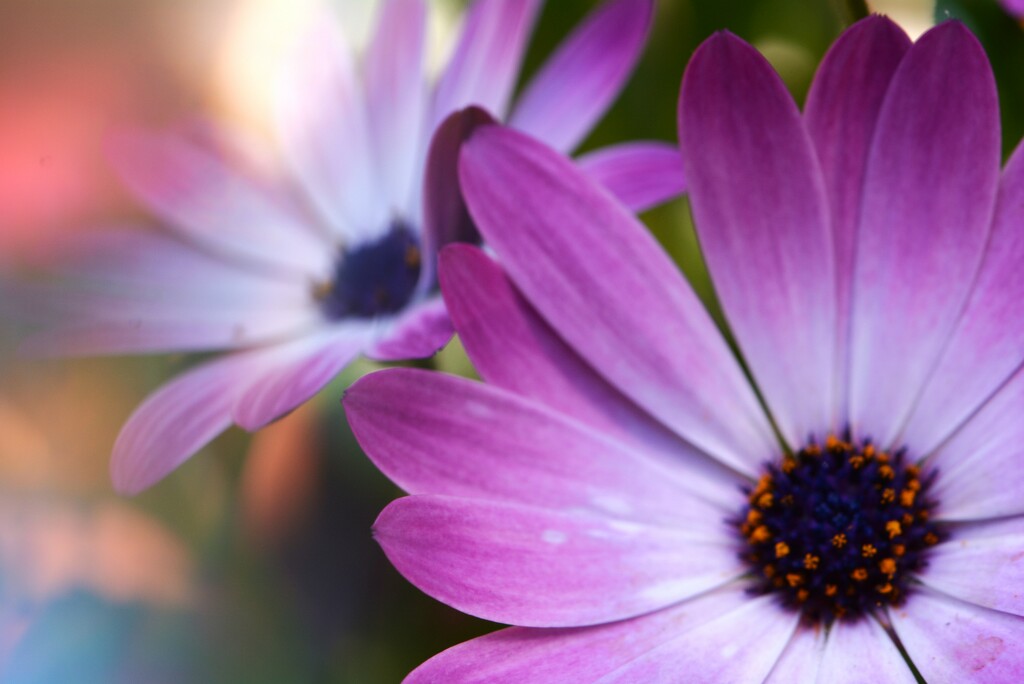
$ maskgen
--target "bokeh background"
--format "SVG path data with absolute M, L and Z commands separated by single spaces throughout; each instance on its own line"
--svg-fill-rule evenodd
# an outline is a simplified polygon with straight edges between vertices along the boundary
M 418 593 L 391 568 L 369 533 L 378 511 L 400 493 L 368 463 L 349 433 L 338 400 L 347 384 L 375 366 L 359 361 L 309 404 L 253 437 L 233 428 L 155 488 L 134 499 L 118 498 L 109 485 L 106 463 L 119 426 L 146 394 L 195 360 L 187 357 L 111 358 L 52 361 L 28 360 L 15 354 L 19 338 L 34 322 L 17 295 L 19 281 L 46 267 L 48 253 L 70 233 L 125 219 L 145 220 L 145 213 L 121 187 L 104 160 L 104 139 L 123 127 L 170 127 L 202 114 L 264 144 L 268 164 L 276 163 L 268 123 L 272 74 L 314 0 L 0 0 L 0 682 L 394 682 L 431 654 L 496 626 L 467 617 Z M 636 75 L 583 149 L 631 138 L 675 139 L 675 108 L 681 74 L 693 49 L 712 32 L 726 27 L 763 50 L 801 103 L 820 57 L 842 28 L 868 9 L 856 0 L 660 0 L 652 37 Z M 948 15 L 963 19 L 983 41 L 1002 91 L 1004 149 L 1009 154 L 1024 132 L 1024 29 L 993 0 L 887 0 L 869 5 L 896 18 L 914 36 Z M 711 291 L 683 199 L 645 214 L 646 223 L 713 307 Z M 523 73 L 528 76 L 596 1 L 549 0 L 537 26 Z M 340 24 L 358 42 L 373 17 L 374 0 L 333 0 Z M 434 0 L 433 57 L 440 64 L 463 2 Z M 473 373 L 456 341 L 432 362 L 447 371 Z

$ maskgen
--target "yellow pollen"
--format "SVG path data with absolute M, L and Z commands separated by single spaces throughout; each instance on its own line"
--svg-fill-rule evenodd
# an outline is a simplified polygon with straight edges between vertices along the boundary
M 889 503 L 895 500 L 895 490 L 891 488 L 888 488 L 883 491 L 881 499 L 882 503 Z
M 913 517 L 910 513 L 905 513 L 901 519 L 903 524 L 908 526 L 913 523 Z
M 771 579 L 775 575 L 776 571 L 775 567 L 771 565 L 765 565 L 763 572 L 766 578 Z
M 891 583 L 887 583 L 878 587 L 877 586 L 877 591 L 882 594 L 888 594 L 893 591 L 893 587 Z
M 837 592 L 837 586 L 833 584 L 827 584 L 825 588 L 825 592 L 826 596 L 830 597 L 834 596 Z
M 771 533 L 767 527 L 763 525 L 761 525 L 754 529 L 749 538 L 752 543 L 761 543 L 767 541 L 771 538 Z
M 805 555 L 803 562 L 805 569 L 809 570 L 813 570 L 818 568 L 820 560 L 819 557 L 809 553 Z
M 896 573 L 897 567 L 895 560 L 891 558 L 886 558 L 879 562 L 879 567 L 882 573 L 892 578 L 892 576 Z
M 929 519 L 930 513 L 927 509 L 923 509 L 918 512 L 918 517 L 921 521 L 925 521 Z
M 804 449 L 804 453 L 810 456 L 821 456 L 821 447 L 816 444 L 811 444 Z
M 930 532 L 924 536 L 924 540 L 927 545 L 933 545 L 937 544 L 939 540 L 937 536 L 934 533 Z
M 862 545 L 862 555 L 869 558 L 874 556 L 876 554 L 877 550 L 873 545 L 869 544 Z
M 783 541 L 778 541 L 775 546 L 775 554 L 777 558 L 782 558 L 789 554 L 790 550 L 789 546 Z
M 868 459 L 871 459 L 875 454 L 875 448 L 873 445 L 869 444 L 864 447 L 863 452 L 863 456 Z
M 909 477 L 913 478 L 917 478 L 920 474 L 920 467 L 912 465 L 905 468 L 905 472 L 907 473 Z
M 829 435 L 827 438 L 825 443 L 826 449 L 833 451 L 845 449 L 846 445 L 836 437 L 833 435 Z
M 863 465 L 865 461 L 863 457 L 858 455 L 854 455 L 849 458 L 849 462 L 851 466 L 855 469 L 860 469 Z
M 763 516 L 761 511 L 754 509 L 750 509 L 747 514 L 746 522 L 751 525 L 756 525 L 762 520 Z
M 891 466 L 886 465 L 882 465 L 878 471 L 879 475 L 885 479 L 892 480 L 895 476 L 895 472 Z
M 901 505 L 905 507 L 909 507 L 913 505 L 916 495 L 916 491 L 910 488 L 906 488 L 901 491 L 900 496 L 900 501 Z
M 772 507 L 773 502 L 773 494 L 770 492 L 765 492 L 757 498 L 757 504 L 760 508 L 764 509 Z
M 808 590 L 802 588 L 797 591 L 797 600 L 800 602 L 805 602 L 809 596 Z
M 863 581 L 867 579 L 868 575 L 868 571 L 864 568 L 858 568 L 853 570 L 851 574 L 852 579 L 859 581 Z
M 890 458 L 888 454 L 884 452 L 882 452 L 877 455 L 876 460 L 879 462 L 884 464 L 889 462 Z
M 885 528 L 889 535 L 890 539 L 894 538 L 902 533 L 902 528 L 900 522 L 896 520 L 892 520 L 887 522 Z
M 781 466 L 782 471 L 788 474 L 792 472 L 795 468 L 797 464 L 796 460 L 790 457 L 787 457 L 783 459 Z
M 897 544 L 893 546 L 893 553 L 895 556 L 900 557 L 904 555 L 906 550 L 905 545 L 901 544 Z
M 906 484 L 906 488 L 912 491 L 919 491 L 921 487 L 919 480 L 915 479 L 910 479 Z
M 840 548 L 844 547 L 847 542 L 846 534 L 842 533 L 837 533 L 839 534 L 834 535 L 831 542 L 836 548 Z
M 790 587 L 796 587 L 803 583 L 804 579 L 803 576 L 798 573 L 788 573 L 786 576 L 786 580 Z

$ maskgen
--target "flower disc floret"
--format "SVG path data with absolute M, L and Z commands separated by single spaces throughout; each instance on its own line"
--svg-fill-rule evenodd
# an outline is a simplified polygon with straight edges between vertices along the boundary
M 747 491 L 748 502 L 737 524 L 745 542 L 743 553 L 757 579 L 754 591 L 762 593 L 776 592 L 786 606 L 800 610 L 807 621 L 814 623 L 858 619 L 877 606 L 901 604 L 910 589 L 912 577 L 926 566 L 928 550 L 948 536 L 931 517 L 936 503 L 927 496 L 936 471 L 923 476 L 919 466 L 906 464 L 905 449 L 887 453 L 876 448 L 870 441 L 857 442 L 830 436 L 823 445 L 812 440 L 795 454 L 784 456 L 779 463 L 769 464 L 755 487 Z

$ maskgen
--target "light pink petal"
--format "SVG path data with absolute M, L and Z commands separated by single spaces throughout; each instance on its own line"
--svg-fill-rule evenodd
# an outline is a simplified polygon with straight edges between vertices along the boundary
M 582 626 L 631 617 L 658 609 L 729 581 L 742 572 L 732 539 L 724 533 L 718 542 L 686 530 L 643 525 L 580 511 L 553 511 L 493 501 L 431 496 L 411 496 L 393 502 L 381 514 L 374 526 L 375 535 L 394 567 L 422 591 L 462 611 L 494 621 L 537 627 Z
M 519 98 L 509 119 L 509 125 L 526 132 L 559 150 L 567 152 L 575 148 L 605 111 L 622 87 L 636 63 L 645 43 L 654 11 L 653 0 L 609 0 L 596 10 L 572 33 L 533 78 Z
M 520 295 L 496 263 L 479 249 L 468 245 L 451 245 L 441 253 L 441 285 L 453 320 L 459 331 L 460 339 L 477 372 L 489 383 L 544 404 L 561 413 L 584 423 L 650 457 L 658 457 L 675 466 L 685 463 L 689 473 L 688 478 L 700 495 L 731 509 L 735 506 L 741 482 L 735 475 L 698 452 L 667 430 L 611 386 L 566 345 Z
M 605 187 L 631 210 L 638 213 L 647 210 L 683 193 L 686 189 L 686 182 L 679 151 L 675 146 L 658 142 L 633 142 L 602 148 L 579 157 L 576 162 L 586 174 Z
M 911 444 L 922 454 L 928 453 L 968 418 L 1006 379 L 1024 359 L 1024 311 L 1020 308 L 1024 297 L 1024 195 L 1024 148 L 1018 147 L 1003 173 L 990 241 L 966 310 L 939 365 L 931 375 L 903 436 L 905 443 Z
M 756 598 L 749 596 L 735 608 L 702 616 L 706 621 L 687 630 L 674 639 L 625 664 L 614 672 L 598 680 L 600 684 L 645 682 L 670 683 L 683 681 L 705 684 L 724 682 L 763 682 L 775 665 L 798 624 L 800 614 L 780 609 L 774 597 L 766 595 Z
M 379 342 L 365 351 L 366 355 L 376 360 L 385 361 L 395 361 L 430 357 L 444 347 L 452 338 L 454 331 L 443 300 L 438 297 L 431 300 L 410 306 L 407 311 L 402 313 Z
M 744 376 L 699 300 L 648 232 L 606 191 L 591 182 L 564 157 L 514 130 L 493 126 L 479 128 L 463 147 L 459 175 L 471 215 L 513 282 L 554 329 L 576 352 L 637 404 L 699 448 L 749 475 L 777 450 L 771 431 Z
M 940 471 L 932 493 L 941 504 L 940 513 L 946 520 L 972 520 L 1022 514 L 1024 509 L 1024 441 L 1024 370 L 1019 372 L 931 457 L 929 463 Z
M 795 682 L 816 682 L 824 653 L 825 633 L 821 628 L 798 626 L 769 675 L 764 681 L 764 684 L 791 684 Z
M 499 118 L 504 118 L 518 74 L 524 52 L 541 0 L 477 0 L 468 10 L 460 39 L 453 56 L 437 86 L 432 120 L 437 124 L 455 111 L 471 105 L 477 105 Z
M 303 219 L 276 190 L 258 181 L 237 163 L 233 165 L 211 149 L 196 145 L 183 137 L 135 132 L 122 134 L 111 142 L 111 157 L 124 183 L 152 210 L 185 238 L 217 254 L 269 269 L 318 276 L 323 273 L 330 259 L 330 247 L 303 223 Z
M 945 22 L 923 35 L 912 47 L 896 71 L 881 110 L 868 161 L 856 252 L 852 316 L 850 420 L 856 434 L 869 435 L 882 445 L 892 444 L 939 358 L 969 292 L 988 235 L 1000 164 L 999 115 L 994 79 L 981 45 L 961 23 Z
M 314 396 L 357 356 L 370 341 L 371 335 L 369 328 L 361 330 L 352 326 L 340 325 L 318 334 L 266 349 L 252 352 L 249 372 L 250 380 L 249 387 L 240 395 L 232 410 L 234 422 L 248 431 L 254 431 L 283 416 Z
M 899 26 L 884 16 L 875 15 L 858 22 L 838 38 L 823 59 L 808 93 L 804 119 L 820 162 L 831 211 L 838 307 L 836 360 L 839 366 L 838 385 L 841 412 L 845 412 L 849 364 L 849 316 L 856 235 L 864 184 L 864 170 L 883 99 L 897 67 L 911 45 L 911 41 Z
M 365 73 L 370 129 L 380 170 L 380 180 L 387 187 L 392 209 L 409 208 L 416 180 L 415 166 L 424 132 L 427 98 L 424 64 L 424 47 L 426 12 L 423 0 L 388 0 L 382 4 L 376 30 L 365 58 Z
M 1024 681 L 1024 618 L 978 607 L 925 590 L 915 594 L 905 607 L 889 611 L 893 626 L 912 661 L 929 684 L 1003 684 Z
M 836 318 L 832 245 L 823 182 L 814 152 L 796 106 L 778 75 L 753 48 L 731 34 L 720 33 L 707 40 L 695 53 L 684 77 L 679 106 L 679 131 L 694 220 L 711 276 L 732 330 L 785 440 L 791 445 L 804 444 L 810 435 L 834 429 L 837 413 L 833 355 Z
M 411 369 L 391 369 L 369 375 L 356 382 L 347 392 L 343 401 L 351 428 L 367 454 L 384 473 L 406 491 L 416 494 L 437 494 L 502 501 L 558 510 L 587 511 L 592 515 L 608 515 L 626 520 L 682 527 L 713 540 L 730 534 L 722 509 L 693 497 L 696 486 L 686 468 L 667 467 L 539 404 L 492 386 L 449 375 Z M 733 495 L 737 503 L 743 499 L 738 493 Z
M 428 287 L 436 286 L 436 266 L 434 259 L 441 248 L 452 242 L 480 242 L 480 236 L 468 213 L 458 180 L 457 171 L 459 151 L 462 144 L 477 127 L 495 122 L 492 116 L 478 107 L 469 107 L 451 114 L 436 129 L 431 140 L 424 177 L 424 195 L 423 199 L 424 217 L 423 243 L 425 257 L 421 283 Z
M 1017 615 L 1024 615 L 1024 516 L 997 521 L 965 524 L 954 527 L 952 538 L 933 548 L 928 556 L 929 567 L 921 574 L 921 581 L 931 587 L 963 601 Z
M 237 393 L 244 386 L 245 356 L 233 355 L 223 357 L 190 370 L 170 381 L 148 397 L 135 411 L 122 429 L 114 445 L 110 468 L 114 486 L 122 494 L 136 494 L 158 482 L 231 425 L 231 408 Z
M 393 211 L 379 185 L 377 163 L 374 156 L 365 98 L 350 48 L 341 32 L 334 25 L 336 18 L 326 11 L 318 14 L 299 40 L 290 64 L 281 78 L 276 96 L 277 127 L 287 162 L 314 204 L 335 234 L 352 242 L 372 239 L 386 232 Z
M 637 618 L 585 628 L 551 629 L 512 628 L 498 631 L 456 646 L 436 656 L 419 667 L 405 680 L 405 684 L 425 684 L 429 682 L 517 684 L 524 682 L 558 682 L 562 684 L 592 684 L 603 676 L 620 670 L 634 660 L 666 643 L 676 641 L 685 634 L 699 634 L 703 627 L 743 608 L 750 598 L 742 588 L 728 587 Z M 711 675 L 718 658 L 706 664 L 695 664 L 686 670 L 686 681 L 698 682 Z M 679 672 L 667 673 L 669 682 L 679 682 Z
M 870 682 L 898 683 L 915 684 L 915 677 L 893 641 L 875 619 L 867 617 L 852 623 L 836 622 L 829 631 L 822 657 L 817 681 L 830 684 L 860 684 Z

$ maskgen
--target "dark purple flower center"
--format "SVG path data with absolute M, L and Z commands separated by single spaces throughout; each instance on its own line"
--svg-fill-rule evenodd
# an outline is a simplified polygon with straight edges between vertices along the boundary
M 786 606 L 801 611 L 807 622 L 829 624 L 837 619 L 858 619 L 880 605 L 902 603 L 911 587 L 913 575 L 925 568 L 928 551 L 949 535 L 930 518 L 936 503 L 927 497 L 936 472 L 922 478 L 919 466 L 905 464 L 904 450 L 886 454 L 867 441 L 860 444 L 831 437 L 822 446 L 813 441 L 793 455 L 787 455 L 777 464 L 769 464 L 756 487 L 747 491 L 748 503 L 736 523 L 744 541 L 742 555 L 755 575 L 756 593 L 775 592 Z
M 419 278 L 421 266 L 421 252 L 418 239 L 404 222 L 395 221 L 387 234 L 376 241 L 362 244 L 343 252 L 337 263 L 332 279 L 315 287 L 315 294 L 325 315 L 332 320 L 354 317 L 367 318 L 399 311 L 408 303 L 414 292 Z

